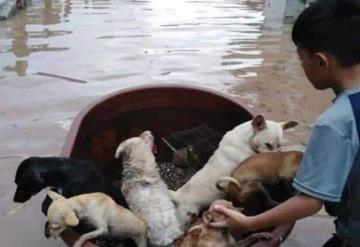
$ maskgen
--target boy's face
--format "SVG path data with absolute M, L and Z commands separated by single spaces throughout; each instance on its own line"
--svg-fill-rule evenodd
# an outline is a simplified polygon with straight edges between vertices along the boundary
M 308 79 L 312 84 L 315 88 L 321 90 L 329 88 L 331 86 L 330 82 L 331 74 L 330 76 L 329 61 L 326 54 L 319 52 L 311 54 L 306 50 L 304 48 L 298 47 L 297 50 L 301 64 Z

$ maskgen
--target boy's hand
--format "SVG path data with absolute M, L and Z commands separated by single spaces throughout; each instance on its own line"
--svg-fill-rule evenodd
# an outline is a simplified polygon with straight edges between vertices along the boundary
M 220 228 L 229 228 L 231 232 L 232 231 L 235 231 L 243 233 L 250 231 L 249 227 L 250 223 L 250 218 L 239 212 L 235 210 L 226 208 L 226 207 L 219 205 L 214 205 L 211 209 L 211 211 L 216 211 L 214 212 L 220 213 L 226 216 L 226 218 L 222 220 L 214 222 L 212 222 L 209 224 L 211 227 Z
M 227 208 L 218 204 L 215 204 L 209 209 L 220 214 L 222 214 L 227 217 L 210 224 L 210 226 L 220 228 L 227 227 L 233 232 L 239 232 L 241 233 L 251 231 L 256 231 L 265 228 L 294 222 L 299 219 L 312 215 L 320 210 L 323 204 L 322 200 L 306 195 L 300 194 L 289 199 L 276 207 L 255 216 L 246 216 L 235 210 Z

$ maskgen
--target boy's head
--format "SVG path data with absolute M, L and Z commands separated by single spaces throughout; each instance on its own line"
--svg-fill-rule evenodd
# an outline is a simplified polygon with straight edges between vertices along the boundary
M 319 0 L 303 11 L 296 21 L 293 28 L 292 34 L 292 38 L 297 47 L 301 62 L 307 77 L 317 89 L 326 89 L 334 86 L 333 84 L 336 72 L 339 68 L 344 69 L 350 68 L 356 65 L 360 64 L 360 0 Z

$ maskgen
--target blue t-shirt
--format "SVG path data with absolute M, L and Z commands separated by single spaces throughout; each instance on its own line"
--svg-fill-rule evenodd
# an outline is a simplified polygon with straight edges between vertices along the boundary
M 344 188 L 357 153 L 359 149 L 359 137 L 352 107 L 348 96 L 355 93 L 360 93 L 360 86 L 354 89 L 345 91 L 336 97 L 332 105 L 317 119 L 300 167 L 292 185 L 299 191 L 303 193 L 328 202 L 340 202 Z M 347 219 L 339 219 L 337 225 L 337 233 L 345 239 L 344 232 L 348 230 L 349 224 L 341 221 Z M 359 226 L 360 222 L 353 223 Z

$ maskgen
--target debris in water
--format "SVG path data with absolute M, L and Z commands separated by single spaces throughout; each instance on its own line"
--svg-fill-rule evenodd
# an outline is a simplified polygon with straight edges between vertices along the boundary
M 67 80 L 73 82 L 83 83 L 87 83 L 88 82 L 83 80 L 67 77 L 65 76 L 57 75 L 49 73 L 42 72 L 38 72 L 35 74 L 39 75 L 53 77 L 55 78 Z

